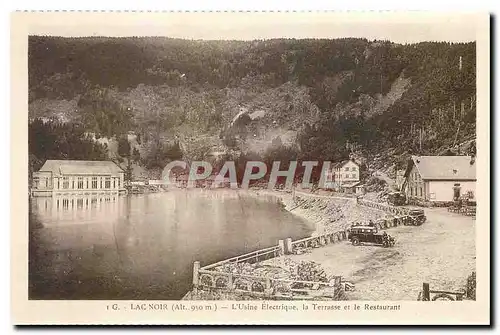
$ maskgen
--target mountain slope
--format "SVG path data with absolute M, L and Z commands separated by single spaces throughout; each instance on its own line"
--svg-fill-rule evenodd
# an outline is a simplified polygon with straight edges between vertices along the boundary
M 270 158 L 336 160 L 345 157 L 351 151 L 372 161 L 375 156 L 404 156 L 412 153 L 437 154 L 445 148 L 475 137 L 475 43 L 456 44 L 432 42 L 404 45 L 383 41 L 369 41 L 364 39 L 308 40 L 282 39 L 258 41 L 192 41 L 164 38 L 64 38 L 31 36 L 29 40 L 29 96 L 31 117 L 57 117 L 63 121 L 78 124 L 89 132 L 108 137 L 120 137 L 133 130 L 140 140 L 140 154 L 144 164 L 160 166 L 171 158 L 168 152 L 178 142 L 186 160 L 200 159 L 218 152 L 237 157 L 251 153 Z

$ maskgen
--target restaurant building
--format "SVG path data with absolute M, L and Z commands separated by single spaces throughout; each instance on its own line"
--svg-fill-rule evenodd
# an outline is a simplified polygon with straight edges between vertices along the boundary
M 412 156 L 408 163 L 405 173 L 405 179 L 402 187 L 411 203 L 412 200 L 428 202 L 441 202 L 446 203 L 451 202 L 465 194 L 468 194 L 470 199 L 475 201 L 476 185 L 476 166 L 474 157 L 466 156 Z

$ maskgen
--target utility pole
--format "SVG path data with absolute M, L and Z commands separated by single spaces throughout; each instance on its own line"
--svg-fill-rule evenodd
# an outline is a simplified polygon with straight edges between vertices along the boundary
M 460 128 L 460 123 L 459 123 L 456 134 L 453 144 L 452 148 L 453 147 L 454 147 L 457 141 Z
M 420 153 L 421 155 L 422 147 L 422 128 L 419 128 L 419 141 Z

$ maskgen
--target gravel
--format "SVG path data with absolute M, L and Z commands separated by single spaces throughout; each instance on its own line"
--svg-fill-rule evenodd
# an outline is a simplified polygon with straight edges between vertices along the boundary
M 396 245 L 392 248 L 384 248 L 377 246 L 366 245 L 355 247 L 348 242 L 342 242 L 315 249 L 306 254 L 283 256 L 295 262 L 305 261 L 314 261 L 322 265 L 328 275 L 341 275 L 345 280 L 355 283 L 356 291 L 349 293 L 349 299 L 358 300 L 416 300 L 424 282 L 429 282 L 431 290 L 463 290 L 468 275 L 475 270 L 475 222 L 472 218 L 450 213 L 441 208 L 425 209 L 428 220 L 421 226 L 401 226 L 389 229 L 388 233 L 396 239 Z M 274 262 L 281 262 L 278 258 Z

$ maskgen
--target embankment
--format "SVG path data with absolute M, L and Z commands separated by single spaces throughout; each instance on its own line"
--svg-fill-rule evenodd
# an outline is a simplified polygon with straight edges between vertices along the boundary
M 284 192 L 279 192 L 264 190 L 253 190 L 248 193 L 258 196 L 274 196 L 280 199 L 286 210 L 315 225 L 314 235 L 343 230 L 348 227 L 354 222 L 368 223 L 370 219 L 374 221 L 385 216 L 383 212 L 370 208 L 356 204 L 356 198 L 347 198 L 324 195 L 309 194 L 304 192 L 295 192 L 295 194 Z

